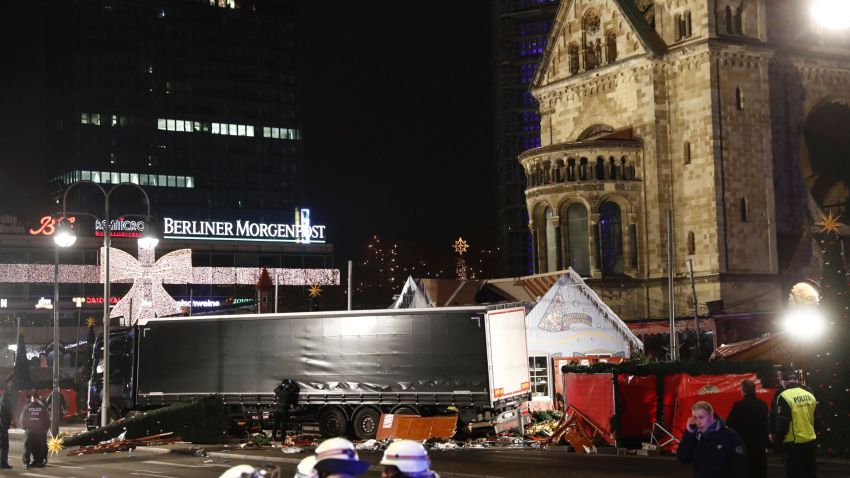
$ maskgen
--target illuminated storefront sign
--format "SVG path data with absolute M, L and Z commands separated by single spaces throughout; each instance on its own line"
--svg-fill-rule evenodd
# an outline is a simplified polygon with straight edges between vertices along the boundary
M 217 300 L 199 300 L 195 299 L 191 301 L 191 306 L 191 307 L 198 308 L 206 308 L 219 307 L 221 306 L 221 302 Z M 183 307 L 190 307 L 190 302 L 187 300 L 176 300 L 178 306 Z
M 233 299 L 233 303 L 234 305 L 241 304 L 250 303 L 255 301 L 255 299 L 249 298 L 235 298 Z
M 63 216 L 59 216 L 58 220 L 52 216 L 43 216 L 40 220 L 40 227 L 31 229 L 29 229 L 29 234 L 35 236 L 40 235 L 51 236 L 56 232 L 57 223 L 66 220 L 70 223 L 75 223 L 75 217 L 70 217 L 66 218 Z
M 8 308 L 8 300 L 9 299 L 4 298 L 0 299 L 0 308 Z
M 145 227 L 145 221 L 129 220 L 122 217 L 110 222 L 110 236 L 115 237 L 141 237 Z M 107 222 L 104 220 L 95 220 L 95 235 L 101 238 L 104 234 L 104 226 Z
M 76 297 L 72 298 L 72 302 L 76 303 L 78 307 L 84 304 L 88 305 L 99 304 L 103 304 L 104 300 L 102 296 L 89 296 L 85 297 Z M 115 296 L 109 298 L 109 303 L 113 305 L 117 304 L 120 301 L 120 297 L 113 297 Z
M 311 225 L 309 217 L 309 209 L 296 210 L 296 224 L 268 223 L 262 223 L 238 220 L 234 221 L 204 221 L 175 219 L 168 217 L 164 218 L 163 234 L 166 239 L 221 240 L 274 242 L 310 243 L 325 243 L 325 225 Z
M 40 297 L 40 298 L 35 306 L 36 309 L 53 309 L 53 306 L 52 301 L 53 300 L 42 297 Z

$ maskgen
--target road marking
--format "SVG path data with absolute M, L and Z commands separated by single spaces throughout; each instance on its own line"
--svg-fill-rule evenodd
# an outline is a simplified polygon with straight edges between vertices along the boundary
M 68 468 L 77 469 L 82 469 L 85 467 L 80 466 L 76 466 L 63 464 L 57 463 L 51 463 L 51 464 L 47 466 L 56 467 Z
M 179 467 L 196 468 L 206 467 L 210 466 L 206 464 L 194 465 L 177 463 L 173 463 L 157 461 L 144 461 L 141 463 L 146 463 L 159 465 L 164 466 L 175 466 Z
M 29 472 L 25 472 L 20 474 L 23 476 L 30 476 L 42 478 L 60 478 L 54 475 L 47 475 Z M 75 478 L 73 477 L 67 477 L 70 478 Z
M 129 474 L 133 475 L 144 476 L 148 476 L 162 478 L 179 478 L 168 475 L 157 474 L 138 472 L 132 472 Z

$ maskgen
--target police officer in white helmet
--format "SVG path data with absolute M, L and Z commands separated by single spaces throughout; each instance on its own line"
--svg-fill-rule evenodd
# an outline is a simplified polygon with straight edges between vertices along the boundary
M 323 442 L 316 448 L 315 453 L 316 461 L 314 468 L 320 478 L 351 478 L 362 474 L 367 471 L 370 465 L 367 461 L 360 460 L 352 443 L 344 438 L 332 438 Z
M 385 451 L 380 464 L 385 466 L 382 472 L 382 478 L 439 478 L 438 474 L 430 470 L 430 460 L 426 451 L 422 445 L 418 442 L 410 440 L 397 440 L 390 444 Z
M 319 476 L 314 467 L 317 460 L 315 455 L 311 455 L 301 460 L 298 465 L 295 472 L 294 478 L 317 478 Z

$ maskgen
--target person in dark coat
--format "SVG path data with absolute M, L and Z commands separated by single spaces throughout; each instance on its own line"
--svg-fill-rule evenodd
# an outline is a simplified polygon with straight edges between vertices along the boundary
M 31 401 L 23 408 L 20 418 L 21 427 L 25 430 L 25 436 L 23 452 L 23 458 L 24 468 L 35 467 L 43 467 L 47 459 L 47 452 L 46 435 L 50 425 L 49 414 L 47 408 L 39 399 L 38 393 L 34 391 L 31 395 Z M 30 461 L 30 455 L 34 460 Z
M 766 404 L 756 397 L 756 387 L 754 382 L 750 380 L 745 380 L 741 382 L 742 399 L 735 402 L 727 418 L 726 424 L 740 436 L 745 446 L 749 477 L 754 478 L 765 478 L 767 474 L 766 465 L 766 449 L 768 445 L 768 408 Z
M 680 462 L 693 465 L 693 478 L 747 478 L 747 463 L 744 446 L 742 439 L 713 412 L 713 407 L 707 402 L 701 401 L 692 405 L 692 414 L 677 450 L 677 456 Z
M 12 409 L 12 404 L 10 398 L 11 391 L 6 389 L 3 394 L 2 399 L 0 399 L 0 468 L 5 469 L 13 468 L 8 464 L 9 440 L 9 436 L 8 432 L 11 425 L 13 416 Z
M 286 378 L 274 390 L 276 401 L 273 417 L 274 424 L 272 431 L 272 440 L 276 438 L 279 429 L 281 433 L 281 441 L 285 441 L 287 434 L 288 422 L 290 410 L 293 406 L 297 405 L 300 389 L 296 383 L 291 379 Z

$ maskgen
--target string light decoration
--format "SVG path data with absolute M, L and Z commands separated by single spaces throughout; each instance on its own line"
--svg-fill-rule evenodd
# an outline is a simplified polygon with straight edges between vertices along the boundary
M 466 262 L 463 255 L 469 248 L 468 242 L 461 237 L 459 237 L 453 244 L 453 249 L 458 255 L 456 269 L 457 280 L 467 280 L 468 276 Z
M 129 317 L 133 320 L 179 314 L 180 306 L 164 288 L 165 284 L 255 285 L 262 269 L 253 267 L 193 267 L 191 261 L 192 249 L 180 249 L 164 255 L 156 261 L 154 249 L 139 247 L 138 259 L 118 248 L 110 248 L 110 283 L 132 283 L 131 288 L 112 309 L 110 317 Z M 339 269 L 310 269 L 268 268 L 269 274 L 278 279 L 280 285 L 304 286 L 309 285 L 339 285 Z M 54 283 L 54 266 L 50 264 L 0 264 L 0 283 Z M 102 265 L 64 265 L 60 268 L 58 282 L 65 284 L 89 284 L 102 283 L 106 272 L 105 261 L 100 261 Z M 105 256 L 105 248 L 100 249 L 101 258 Z
M 312 284 L 308 289 L 309 298 L 314 299 L 319 297 L 323 291 L 318 284 Z
M 86 324 L 88 328 L 94 328 L 97 323 L 96 319 L 92 318 L 94 317 L 90 317 L 86 319 Z
M 850 351 L 850 290 L 840 232 L 841 224 L 838 217 L 830 213 L 820 222 L 822 235 L 820 242 L 822 255 L 820 309 L 827 323 L 822 339 L 814 347 L 814 355 L 807 373 L 807 381 L 818 401 L 817 409 L 823 420 L 823 426 L 819 433 L 817 443 L 822 452 L 830 456 L 850 456 Z

